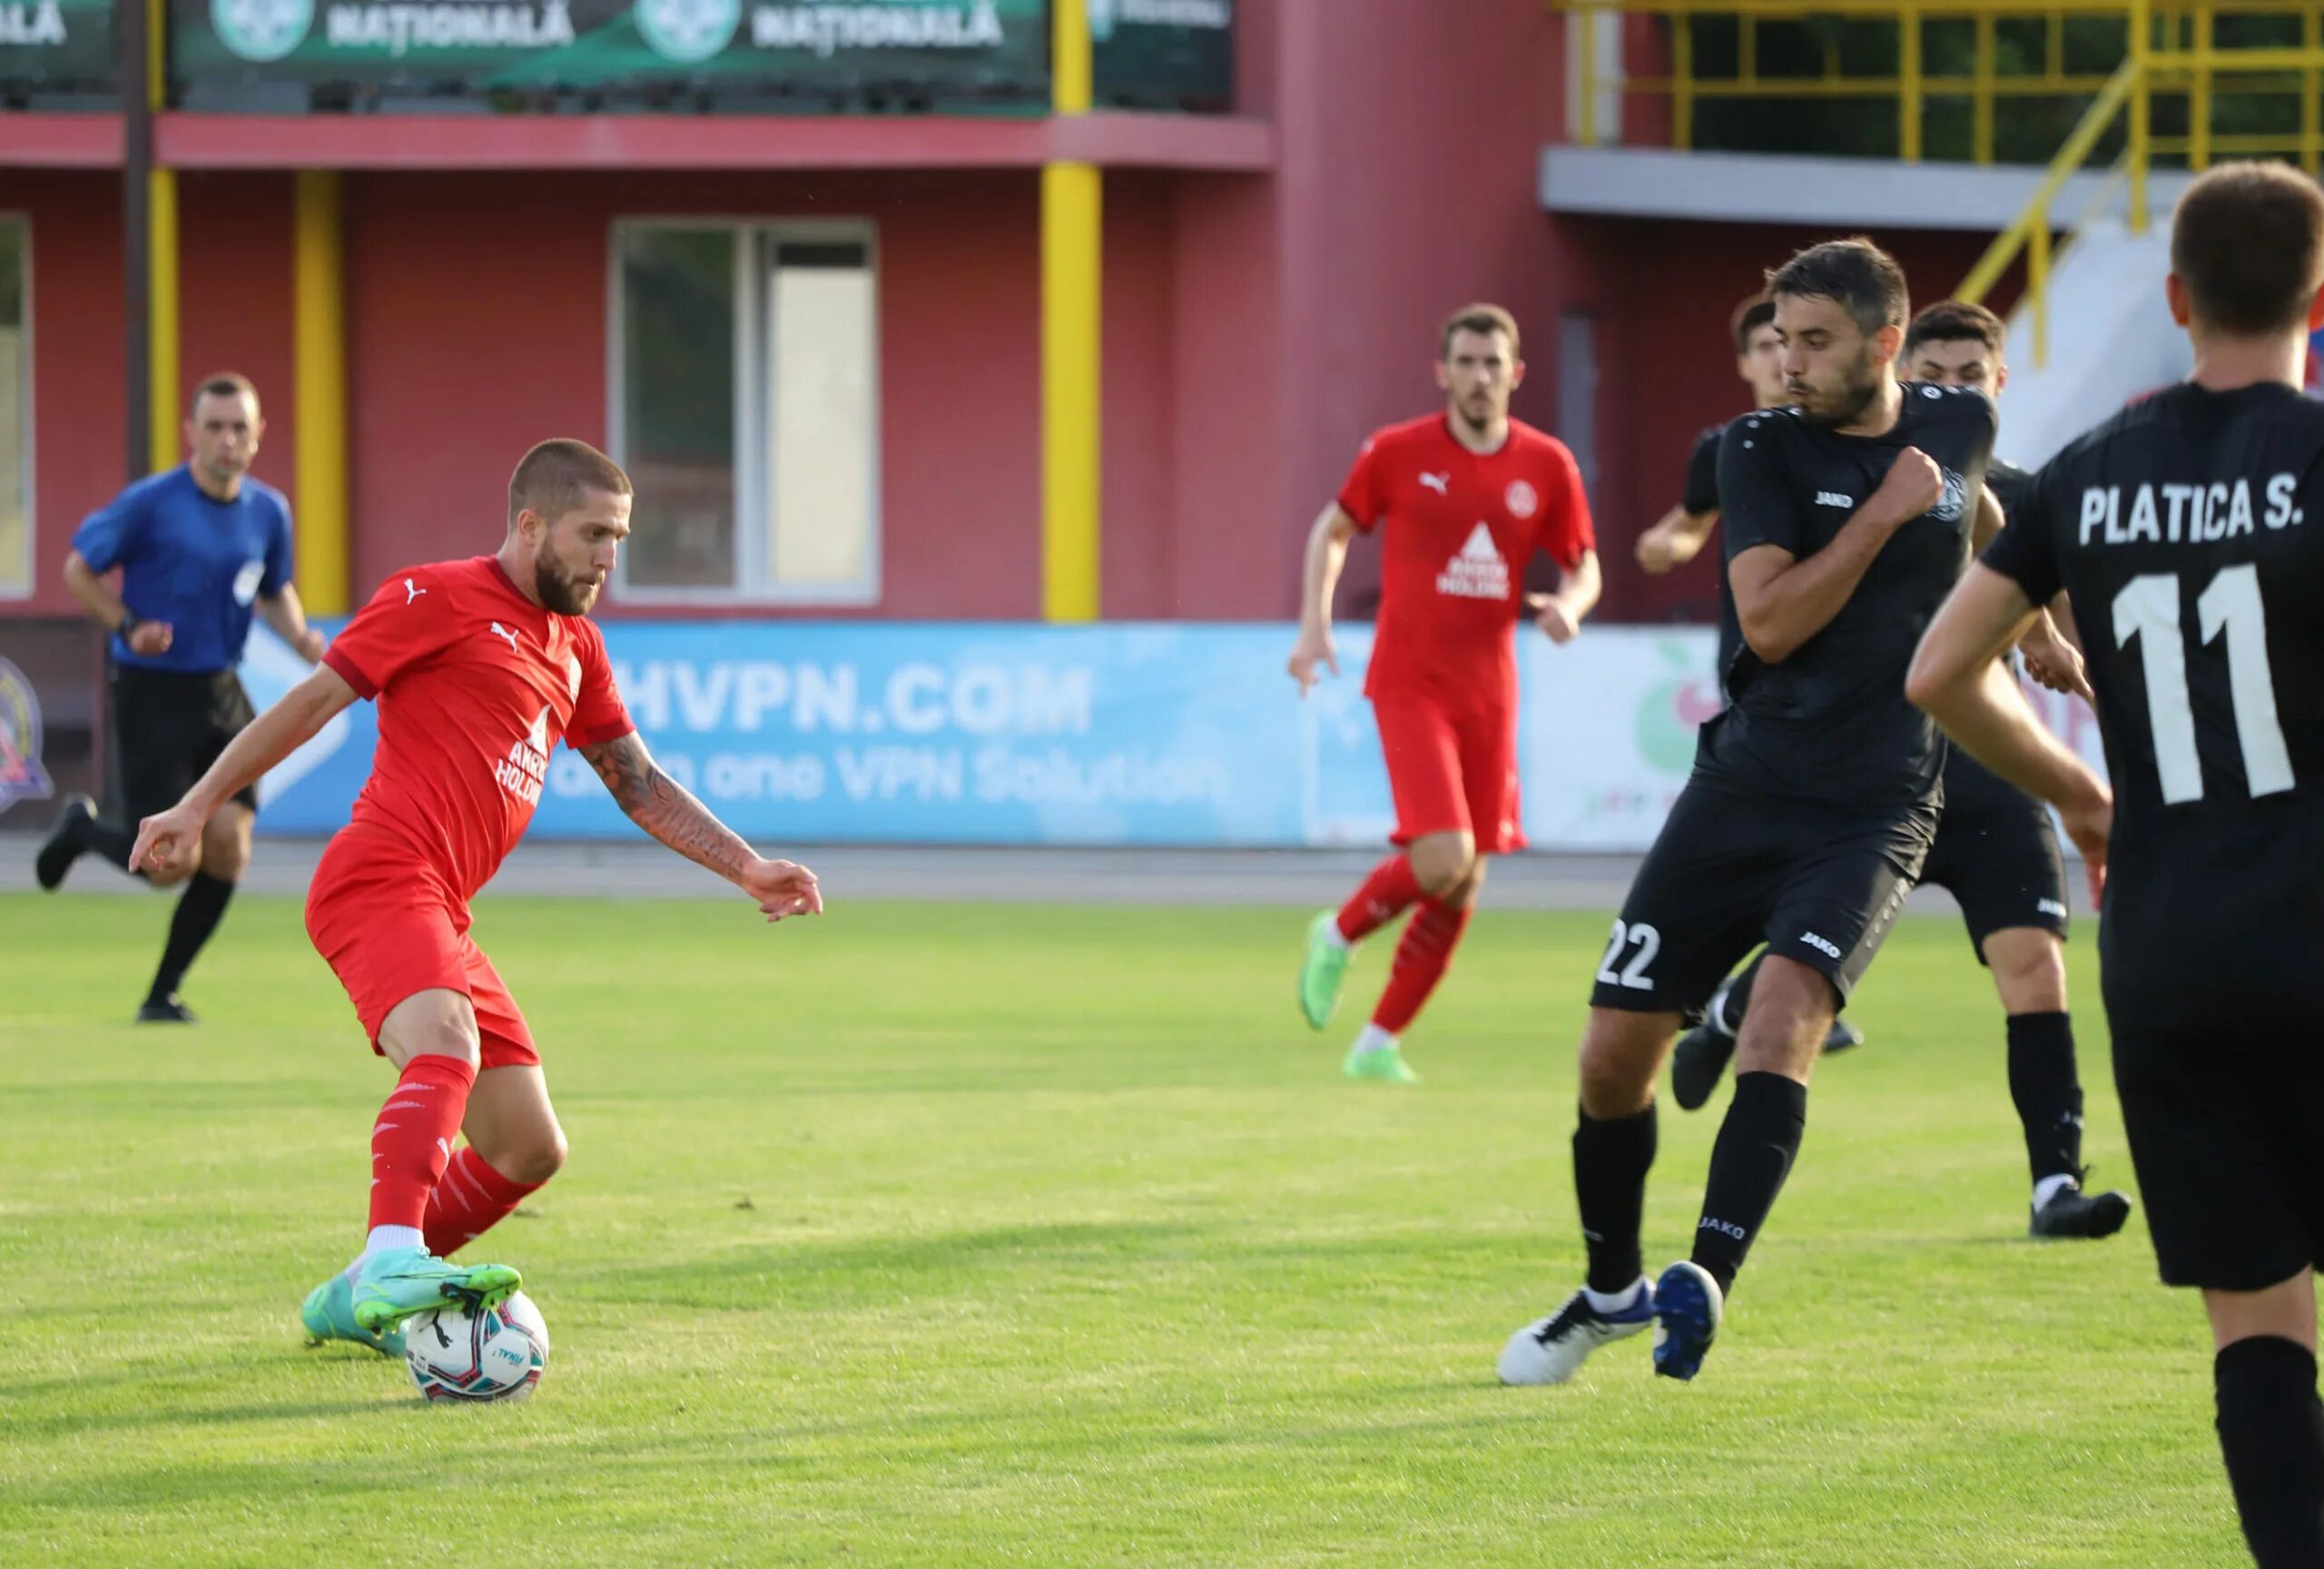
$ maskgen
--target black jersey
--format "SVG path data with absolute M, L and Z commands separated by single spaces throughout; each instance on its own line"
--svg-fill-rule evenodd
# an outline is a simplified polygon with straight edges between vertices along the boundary
M 1985 489 L 1994 495 L 2006 517 L 2014 516 L 2034 478 L 2031 472 L 1995 457 L 1989 463 L 1985 476 Z
M 1724 427 L 1714 426 L 1699 433 L 1689 457 L 1680 506 L 1685 512 L 1698 516 L 1718 509 L 1719 504 L 1718 475 L 1719 451 Z M 1739 622 L 1728 577 L 1722 565 L 1718 582 L 1719 596 L 1717 667 L 1722 692 L 1726 690 L 1728 676 L 1742 642 Z
M 2275 383 L 2218 393 L 2184 383 L 2129 409 L 2077 439 L 2044 467 L 1984 559 L 2041 604 L 2066 591 L 2083 635 L 2116 804 L 2102 940 L 2107 1000 L 2117 1025 L 2174 1029 L 2250 1021 L 2311 1021 L 2324 989 L 2324 407 Z
M 1758 546 L 1775 545 L 1801 559 L 1824 548 L 1878 488 L 1905 447 L 1918 448 L 1940 466 L 1945 485 L 1935 507 L 1892 535 L 1834 619 L 1785 660 L 1770 666 L 1745 645 L 1729 670 L 1730 709 L 1701 732 L 1695 776 L 1711 787 L 1876 809 L 1935 799 L 1945 748 L 1940 734 L 1904 696 L 1905 673 L 1925 627 L 1966 566 L 1975 504 L 1990 458 L 1996 420 L 1992 401 L 1974 390 L 1906 383 L 1896 426 L 1877 437 L 1846 435 L 1785 408 L 1744 416 L 1728 427 L 1720 446 L 1719 485 L 1726 562 Z

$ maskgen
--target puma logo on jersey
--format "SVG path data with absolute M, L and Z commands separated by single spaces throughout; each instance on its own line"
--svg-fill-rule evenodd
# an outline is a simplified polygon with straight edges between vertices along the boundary
M 1818 491 L 1815 498 L 1815 505 L 1853 509 L 1856 503 L 1853 498 L 1845 494 L 1829 491 Z
M 513 654 L 517 648 L 517 635 L 516 631 L 506 628 L 495 619 L 490 625 L 490 634 L 507 639 Z
M 1459 552 L 1448 563 L 1436 582 L 1439 593 L 1451 597 L 1486 599 L 1506 599 L 1510 595 L 1511 578 L 1508 564 L 1497 547 L 1487 523 L 1478 521 Z
M 407 577 L 402 581 L 407 590 L 407 604 L 408 607 L 418 597 L 427 593 L 427 589 L 416 587 L 412 578 Z
M 1449 472 L 1442 474 L 1423 472 L 1417 477 L 1420 484 L 1434 491 L 1441 497 L 1449 496 Z

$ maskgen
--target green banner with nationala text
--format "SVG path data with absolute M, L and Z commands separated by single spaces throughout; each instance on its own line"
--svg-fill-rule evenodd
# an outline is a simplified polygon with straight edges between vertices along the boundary
M 112 0 L 0 0 L 0 96 L 13 97 L 25 94 L 103 92 L 112 88 L 115 68 Z

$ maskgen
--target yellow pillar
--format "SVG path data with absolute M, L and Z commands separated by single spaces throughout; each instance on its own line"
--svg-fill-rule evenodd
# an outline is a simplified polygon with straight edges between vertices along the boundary
M 176 186 L 173 171 L 156 168 L 148 176 L 150 212 L 149 285 L 149 351 L 150 469 L 157 473 L 174 467 L 184 458 L 181 433 L 185 416 L 181 374 L 181 323 Z
M 2131 0 L 2128 15 L 2128 54 L 2136 73 L 2128 104 L 2129 125 L 2126 153 L 2129 182 L 2128 223 L 2132 232 L 2143 234 L 2149 227 L 2148 167 L 2151 156 L 2151 18 L 2148 0 Z
M 309 611 L 323 615 L 345 613 L 350 604 L 344 278 L 340 175 L 331 171 L 300 171 L 294 176 L 294 357 L 296 583 Z
M 1102 176 L 1098 167 L 1078 162 L 1051 162 L 1042 170 L 1041 212 L 1043 537 L 1042 603 L 1044 618 L 1055 622 L 1096 620 L 1100 611 Z M 1060 116 L 1087 113 L 1092 101 L 1092 48 L 1085 0 L 1056 0 L 1053 8 L 1054 112 Z
M 155 166 L 148 174 L 149 226 L 149 467 L 155 473 L 175 467 L 182 458 L 181 433 L 183 419 L 181 356 L 180 265 L 176 183 L 173 170 Z M 166 9 L 162 0 L 144 0 L 147 15 L 146 94 L 149 108 L 157 114 L 165 105 Z

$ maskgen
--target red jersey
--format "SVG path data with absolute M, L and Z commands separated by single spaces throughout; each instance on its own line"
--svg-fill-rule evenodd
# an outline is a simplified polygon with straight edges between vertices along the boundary
M 1380 430 L 1365 444 L 1338 497 L 1338 505 L 1367 533 L 1384 523 L 1382 597 L 1365 690 L 1370 697 L 1419 696 L 1465 703 L 1484 696 L 1513 704 L 1516 687 L 1514 628 L 1520 617 L 1524 567 L 1537 550 L 1546 550 L 1569 572 L 1595 547 L 1591 519 L 1577 466 L 1566 446 L 1550 435 L 1512 419 L 1503 446 L 1490 454 L 1474 453 L 1456 440 L 1442 413 Z
M 527 827 L 540 796 L 552 750 L 561 737 L 576 749 L 621 736 L 635 727 L 615 690 L 600 631 L 586 618 L 548 612 L 522 595 L 493 556 L 413 567 L 392 575 L 329 647 L 322 661 L 365 697 L 378 699 L 379 739 L 370 776 L 352 810 L 349 830 L 391 841 L 463 905 L 491 877 Z

